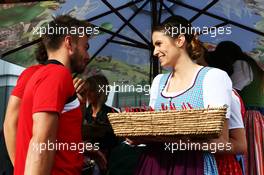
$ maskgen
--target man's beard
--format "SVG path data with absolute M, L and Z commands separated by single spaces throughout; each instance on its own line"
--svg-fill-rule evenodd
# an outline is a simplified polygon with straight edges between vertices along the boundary
M 81 55 L 79 53 L 77 48 L 74 53 L 71 57 L 70 59 L 71 69 L 72 73 L 76 73 L 80 74 L 81 73 L 85 70 L 85 66 L 83 66 L 83 62 L 81 65 L 80 62 L 80 61 L 84 60 L 83 59 Z

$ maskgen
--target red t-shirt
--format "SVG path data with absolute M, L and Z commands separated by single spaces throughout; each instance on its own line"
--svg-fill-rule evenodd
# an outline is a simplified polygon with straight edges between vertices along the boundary
M 22 99 L 24 92 L 24 90 L 28 81 L 31 77 L 39 68 L 43 66 L 44 65 L 35 65 L 31 66 L 24 70 L 19 77 L 17 81 L 17 83 L 12 92 L 11 95 L 18 97 L 21 99 Z
M 32 115 L 37 112 L 57 112 L 59 115 L 59 123 L 55 147 L 60 143 L 69 145 L 68 147 L 60 148 L 56 148 L 54 163 L 51 174 L 56 175 L 76 175 L 81 174 L 83 159 L 82 155 L 78 149 L 69 149 L 70 145 L 76 145 L 82 142 L 81 133 L 82 116 L 78 99 L 75 94 L 75 90 L 73 84 L 70 71 L 62 65 L 54 64 L 49 64 L 44 66 L 37 71 L 35 73 L 28 82 L 24 94 L 21 105 L 18 124 L 16 148 L 16 154 L 14 170 L 14 175 L 20 175 L 24 174 L 26 157 L 30 141 L 32 137 L 32 132 L 33 122 Z

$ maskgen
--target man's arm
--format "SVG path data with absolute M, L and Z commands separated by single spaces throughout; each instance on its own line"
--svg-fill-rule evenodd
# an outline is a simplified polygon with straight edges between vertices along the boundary
M 48 150 L 48 144 L 55 144 L 56 140 L 58 124 L 58 114 L 54 112 L 39 112 L 33 114 L 33 135 L 30 141 L 26 160 L 25 173 L 27 175 L 46 175 L 51 173 L 51 170 L 53 166 L 55 153 L 56 150 Z M 49 148 L 55 147 L 55 145 L 54 145 Z
M 15 96 L 11 95 L 9 99 L 7 108 L 5 116 L 4 125 L 4 134 L 7 150 L 11 161 L 14 166 L 15 153 L 16 145 L 16 137 L 18 118 L 20 105 L 21 99 Z

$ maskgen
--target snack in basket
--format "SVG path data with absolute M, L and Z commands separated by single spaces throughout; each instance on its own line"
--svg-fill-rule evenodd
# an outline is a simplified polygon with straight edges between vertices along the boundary
M 116 136 L 125 137 L 139 137 L 146 138 L 159 139 L 162 137 L 171 137 L 206 138 L 217 138 L 221 133 L 224 124 L 224 120 L 226 115 L 226 111 L 227 107 L 225 106 L 223 107 L 216 108 L 194 109 L 174 110 L 139 112 L 108 113 L 108 117 L 113 129 Z

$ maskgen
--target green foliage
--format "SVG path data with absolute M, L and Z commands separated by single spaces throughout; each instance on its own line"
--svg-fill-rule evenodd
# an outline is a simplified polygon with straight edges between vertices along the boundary
M 6 9 L 0 10 L 0 27 L 9 27 L 16 24 L 21 22 L 28 23 L 33 20 L 46 9 L 43 7 L 38 3 L 36 4 L 35 4 L 24 6 L 19 6 L 15 5 L 14 7 Z
M 124 62 L 118 60 L 112 59 L 111 62 L 106 61 L 104 62 L 99 62 L 95 60 L 94 60 L 89 64 L 88 68 L 91 69 L 98 69 L 102 70 L 105 75 L 107 75 L 108 80 L 109 78 L 110 83 L 117 82 L 115 83 L 121 82 L 119 83 L 124 82 L 124 84 L 142 84 L 142 81 L 146 83 L 147 84 L 149 80 L 149 65 L 140 66 L 138 65 L 130 65 Z

